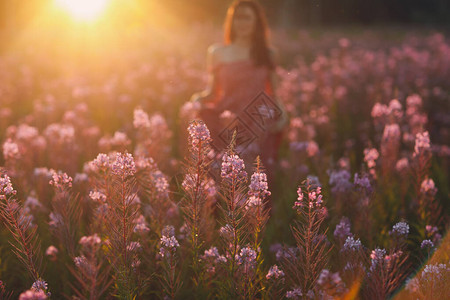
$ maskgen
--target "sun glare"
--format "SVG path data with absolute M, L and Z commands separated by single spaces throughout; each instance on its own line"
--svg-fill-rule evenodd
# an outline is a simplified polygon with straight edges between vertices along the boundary
M 98 17 L 105 9 L 107 5 L 110 0 L 55 0 L 58 5 L 67 11 L 75 18 L 81 20 L 92 20 Z

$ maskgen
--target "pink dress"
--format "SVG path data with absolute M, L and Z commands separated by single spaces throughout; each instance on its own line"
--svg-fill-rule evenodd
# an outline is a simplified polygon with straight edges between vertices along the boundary
M 231 62 L 219 63 L 211 70 L 215 76 L 216 84 L 211 101 L 204 104 L 199 116 L 207 125 L 211 133 L 213 148 L 219 153 L 227 148 L 234 130 L 237 130 L 237 140 L 236 151 L 244 160 L 248 172 L 252 172 L 256 156 L 259 155 L 268 172 L 276 161 L 277 151 L 281 141 L 281 132 L 272 132 L 268 130 L 279 116 L 281 112 L 275 101 L 270 78 L 270 70 L 264 66 L 255 66 L 251 60 L 241 60 Z

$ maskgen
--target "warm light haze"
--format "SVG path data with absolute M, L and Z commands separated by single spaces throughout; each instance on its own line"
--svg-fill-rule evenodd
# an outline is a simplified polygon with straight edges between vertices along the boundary
M 55 3 L 59 6 L 64 9 L 69 13 L 75 18 L 79 20 L 92 20 L 96 18 L 106 9 L 107 5 L 111 0 L 55 0 Z

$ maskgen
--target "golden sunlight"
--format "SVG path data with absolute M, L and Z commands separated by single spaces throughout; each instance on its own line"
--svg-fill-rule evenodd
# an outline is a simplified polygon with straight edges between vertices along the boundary
M 75 18 L 79 20 L 86 20 L 84 21 L 92 20 L 98 17 L 105 9 L 110 0 L 55 0 L 57 5 L 64 9 L 68 12 Z

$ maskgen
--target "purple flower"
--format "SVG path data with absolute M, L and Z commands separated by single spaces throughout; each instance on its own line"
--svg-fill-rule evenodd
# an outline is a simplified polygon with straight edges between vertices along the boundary
M 59 251 L 58 250 L 55 246 L 51 245 L 52 246 L 49 246 L 46 250 L 45 254 L 48 256 L 56 256 Z
M 147 223 L 144 216 L 141 214 L 139 217 L 134 220 L 134 221 L 136 224 L 133 231 L 139 233 L 144 233 L 150 231 L 150 230 L 147 225 Z
M 18 145 L 9 138 L 4 142 L 3 147 L 3 153 L 5 160 L 12 159 L 16 159 L 20 158 L 20 154 Z
M 351 175 L 349 171 L 345 170 L 340 170 L 336 171 L 328 171 L 330 178 L 328 183 L 332 186 L 331 191 L 333 193 L 345 193 L 349 191 L 352 187 L 352 183 L 350 181 Z
M 230 155 L 226 153 L 223 156 L 222 161 L 221 176 L 223 179 L 234 180 L 244 179 L 248 176 L 245 170 L 245 165 L 243 160 L 237 155 L 233 154 Z
M 169 183 L 165 174 L 164 175 L 161 171 L 157 170 L 158 171 L 152 172 L 151 176 L 154 183 L 156 189 L 158 193 L 164 197 L 167 197 L 168 195 L 169 189 Z
M 422 279 L 429 282 L 434 282 L 439 281 L 447 277 L 450 271 L 450 269 L 447 265 L 441 263 L 441 264 L 427 264 L 421 274 Z
M 304 199 L 304 195 L 300 186 L 297 190 L 297 194 L 298 196 L 297 200 L 294 204 L 294 207 L 292 208 L 300 208 L 304 205 L 303 201 Z
M 31 289 L 37 291 L 41 290 L 46 291 L 48 287 L 48 283 L 41 279 L 37 279 L 32 285 Z
M 400 158 L 402 159 L 398 160 L 395 166 L 395 169 L 399 172 L 401 172 L 407 169 L 409 165 L 408 159 L 406 158 Z
M 434 182 L 430 177 L 429 179 L 425 179 L 421 184 L 420 191 L 422 194 L 427 194 L 432 195 L 436 194 L 437 190 Z
M 80 238 L 79 243 L 85 249 L 94 250 L 92 249 L 97 249 L 100 244 L 101 244 L 101 240 L 99 236 L 96 233 L 90 236 L 84 236 Z
M 12 186 L 11 181 L 9 176 L 5 174 L 6 175 L 1 176 L 0 179 L 0 195 L 15 195 L 16 193 Z
M 364 189 L 370 192 L 372 189 L 372 188 L 369 177 L 367 174 L 362 175 L 362 176 L 357 173 L 355 173 L 354 176 L 354 184 L 359 187 Z
M 335 238 L 336 238 L 342 241 L 343 240 L 352 235 L 350 227 L 350 222 L 348 218 L 346 217 L 342 217 L 340 223 L 336 225 L 336 227 L 334 233 Z
M 286 249 L 282 248 L 277 251 L 276 254 L 276 260 L 279 261 L 283 258 L 290 260 L 296 257 L 299 251 L 300 250 L 296 247 L 294 246 Z
M 93 263 L 89 262 L 87 258 L 83 255 L 82 255 L 74 258 L 74 262 L 75 266 L 84 272 L 91 275 L 94 274 L 95 270 L 95 267 L 91 264 Z
M 164 227 L 162 231 L 162 236 L 160 240 L 160 249 L 159 253 L 161 257 L 165 257 L 169 258 L 170 257 L 175 253 L 176 249 L 180 246 L 178 241 L 177 240 L 174 235 L 175 232 L 174 227 L 169 225 L 169 226 Z
M 255 267 L 257 255 L 256 251 L 249 247 L 244 247 L 246 248 L 242 248 L 239 254 L 236 258 L 238 263 L 238 264 L 245 265 L 243 266 L 247 269 Z
M 378 118 L 388 114 L 388 108 L 385 104 L 375 103 L 375 104 L 372 109 L 371 114 L 372 117 L 374 118 Z
M 139 108 L 138 108 L 134 110 L 134 116 L 133 123 L 134 127 L 138 129 L 142 128 L 145 129 L 150 127 L 150 121 L 147 113 L 141 109 Z
M 300 288 L 296 288 L 292 290 L 287 292 L 286 294 L 286 298 L 298 299 L 303 295 L 301 290 Z
M 423 240 L 421 244 L 421 249 L 427 248 L 431 248 L 430 249 L 434 247 L 434 243 L 431 240 L 427 239 L 425 240 Z
M 384 129 L 383 133 L 382 140 L 386 142 L 392 140 L 399 140 L 400 136 L 400 128 L 398 124 L 394 123 L 395 124 L 387 124 Z
M 382 264 L 386 255 L 386 251 L 385 249 L 375 248 L 377 249 L 373 250 L 370 256 L 371 259 L 371 263 L 370 272 L 373 272 L 376 268 Z
M 136 172 L 136 168 L 135 163 L 133 157 L 130 153 L 116 153 L 116 158 L 112 165 L 112 171 L 115 175 L 122 176 L 131 176 L 135 174 Z
M 266 276 L 266 279 L 270 280 L 271 279 L 278 279 L 285 276 L 284 272 L 279 268 L 278 267 L 277 265 L 272 265 L 274 266 L 271 266 Z
M 395 234 L 399 236 L 407 236 L 409 232 L 409 225 L 405 222 L 400 222 L 396 224 L 395 224 L 392 229 L 391 234 Z
M 89 196 L 93 201 L 100 203 L 105 203 L 106 201 L 106 195 L 99 191 L 90 191 Z
M 53 172 L 52 176 L 52 180 L 49 181 L 49 184 L 54 186 L 56 188 L 63 190 L 67 189 L 71 187 L 72 187 L 72 178 L 65 173 L 58 172 Z
M 315 189 L 311 189 L 307 191 L 308 197 L 308 204 L 310 208 L 316 207 L 317 208 L 321 208 L 323 203 L 323 197 L 321 194 L 321 188 L 320 186 Z M 305 206 L 304 199 L 305 197 L 301 188 L 300 186 L 297 191 L 298 196 L 297 200 L 294 204 L 293 208 L 299 210 L 303 207 Z
M 92 170 L 97 171 L 106 171 L 110 166 L 110 160 L 109 156 L 103 153 L 99 153 L 96 158 L 91 162 L 89 164 Z
M 430 150 L 431 146 L 430 144 L 430 140 L 428 131 L 424 131 L 426 132 L 416 134 L 415 143 L 414 152 L 413 156 L 416 156 L 420 154 L 420 153 L 424 153 L 426 151 Z
M 226 257 L 222 255 L 220 255 L 218 250 L 217 247 L 212 247 L 209 249 L 205 250 L 204 255 L 203 255 L 200 257 L 204 260 L 212 260 L 216 263 L 223 263 L 227 261 Z
M 199 144 L 203 142 L 208 143 L 211 141 L 210 132 L 206 125 L 201 121 L 196 120 L 192 122 L 191 122 L 188 128 L 189 135 L 190 141 L 191 146 L 196 150 L 199 145 Z
M 251 182 L 249 186 L 249 188 L 248 195 L 253 196 L 255 196 L 263 199 L 265 197 L 271 195 L 271 193 L 268 189 L 267 176 L 265 173 L 261 172 L 254 172 L 251 177 Z
M 359 251 L 362 247 L 362 245 L 360 239 L 355 240 L 352 236 L 348 236 L 346 240 L 343 247 L 342 251 L 350 252 L 354 252 Z
M 245 207 L 247 208 L 245 209 L 249 209 L 253 207 L 257 207 L 262 205 L 262 201 L 261 198 L 253 196 L 250 196 L 248 199 Z
M 234 236 L 234 232 L 232 227 L 228 224 L 225 224 L 227 225 L 221 227 L 219 231 L 220 235 L 224 238 L 228 240 L 231 240 Z
M 134 252 L 138 251 L 142 249 L 142 247 L 140 243 L 135 241 L 132 241 L 132 243 L 131 241 L 129 245 L 128 243 L 126 250 L 127 248 L 127 251 Z
M 373 148 L 366 148 L 368 149 L 364 149 L 364 160 L 367 164 L 369 169 L 370 168 L 374 168 L 376 164 L 375 161 L 376 160 L 378 159 L 379 155 L 377 149 Z

